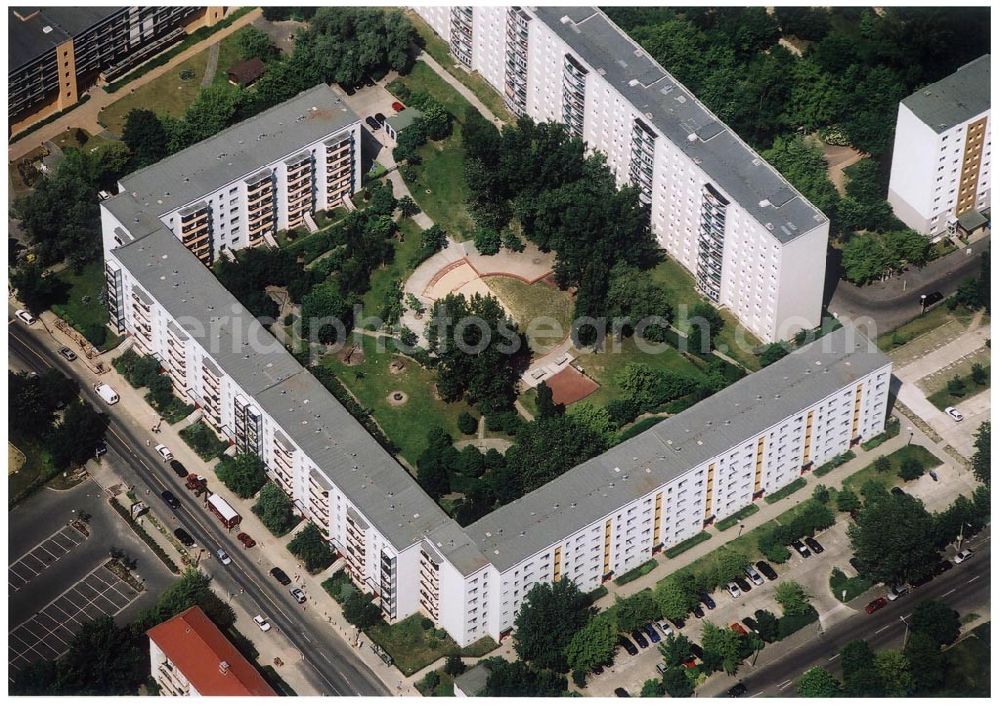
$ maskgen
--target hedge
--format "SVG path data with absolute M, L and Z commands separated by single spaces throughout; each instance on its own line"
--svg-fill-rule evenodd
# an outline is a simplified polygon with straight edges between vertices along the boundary
M 755 504 L 751 504 L 743 509 L 719 521 L 715 525 L 718 530 L 723 531 L 735 526 L 738 522 L 756 513 L 761 509 Z
M 623 574 L 614 580 L 616 585 L 622 586 L 643 576 L 649 573 L 658 566 L 658 562 L 652 558 L 639 566 Z
M 669 558 L 674 558 L 695 546 L 713 537 L 707 531 L 702 531 L 701 533 L 666 550 L 664 554 Z
M 216 457 L 222 457 L 229 445 L 225 442 L 221 441 L 209 427 L 203 422 L 197 422 L 180 431 L 180 436 L 188 445 L 204 461 L 209 461 Z
M 884 431 L 871 439 L 862 443 L 861 446 L 865 451 L 869 451 L 879 446 L 890 439 L 898 435 L 900 431 L 900 423 L 898 419 L 894 417 L 887 423 Z
M 838 467 L 856 458 L 856 455 L 853 451 L 850 450 L 838 455 L 829 461 L 819 467 L 814 472 L 814 476 L 821 477 L 829 473 Z
M 799 477 L 792 482 L 764 498 L 766 503 L 771 504 L 783 499 L 803 488 L 807 483 L 805 478 Z
M 179 569 L 173 561 L 158 544 L 153 539 L 146 530 L 132 519 L 129 510 L 124 508 L 115 498 L 110 498 L 109 503 L 113 507 L 132 529 L 150 548 L 172 573 L 176 574 L 180 573 Z
M 609 590 L 605 585 L 601 585 L 587 594 L 587 597 L 589 604 L 593 604 L 603 597 L 609 594 Z

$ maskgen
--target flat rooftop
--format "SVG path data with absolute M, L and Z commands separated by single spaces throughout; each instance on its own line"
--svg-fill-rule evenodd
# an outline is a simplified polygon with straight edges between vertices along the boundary
M 263 165 L 270 164 L 301 150 L 302 146 L 314 142 L 348 127 L 359 120 L 357 116 L 326 84 L 320 84 L 299 94 L 293 98 L 232 126 L 211 137 L 176 153 L 155 164 L 132 173 L 119 180 L 121 185 L 143 209 L 159 217 L 219 189 L 226 184 L 260 170 Z
M 56 6 L 33 6 L 29 7 L 8 7 L 8 74 L 13 72 L 49 51 L 63 42 L 124 9 L 120 6 L 96 7 Z
M 620 92 L 649 123 L 663 134 L 698 165 L 722 190 L 784 244 L 826 222 L 827 218 L 712 113 L 686 88 L 596 7 L 531 7 L 531 11 L 566 43 L 580 58 Z
M 659 423 L 643 433 L 574 468 L 545 485 L 464 528 L 490 562 L 502 572 L 579 531 L 638 498 L 649 493 L 811 405 L 860 378 L 891 363 L 889 359 L 855 329 L 846 326 L 794 352 L 775 363 L 744 378 L 686 410 Z
M 961 67 L 957 71 L 941 80 L 924 87 L 901 101 L 909 109 L 924 123 L 940 134 L 957 125 L 963 124 L 990 109 L 990 55 L 987 54 Z

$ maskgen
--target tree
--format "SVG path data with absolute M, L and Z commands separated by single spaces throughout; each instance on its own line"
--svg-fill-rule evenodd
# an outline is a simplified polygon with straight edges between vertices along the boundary
M 857 521 L 847 529 L 855 555 L 867 571 L 868 577 L 877 582 L 892 583 L 915 580 L 923 576 L 939 558 L 933 544 L 934 534 L 933 519 L 919 500 L 908 494 L 896 495 L 886 493 L 882 488 L 878 496 L 872 498 L 866 497 L 866 503 L 859 512 Z
M 904 650 L 904 656 L 911 667 L 914 687 L 917 693 L 928 693 L 944 684 L 946 675 L 946 660 L 940 649 L 940 644 L 934 639 L 925 634 L 914 632 L 910 638 Z
M 478 419 L 465 410 L 459 416 L 457 420 L 457 425 L 459 429 L 463 434 L 470 435 L 475 434 L 479 425 Z
M 148 670 L 148 663 L 139 641 L 129 626 L 118 627 L 111 617 L 103 617 L 84 624 L 70 642 L 69 650 L 58 662 L 58 692 L 62 694 L 85 696 L 134 695 L 137 687 L 144 679 Z
M 450 492 L 450 473 L 456 454 L 451 436 L 440 427 L 435 426 L 428 430 L 427 435 L 428 448 L 420 455 L 417 461 L 417 479 L 422 488 L 433 498 L 437 499 Z
M 613 661 L 615 652 L 617 646 L 618 628 L 610 612 L 603 612 L 590 618 L 584 626 L 573 635 L 566 648 L 566 657 L 569 667 L 574 670 L 589 672 L 599 666 L 609 664 Z
M 515 650 L 521 659 L 532 663 L 535 667 L 551 669 L 561 673 L 568 669 L 565 652 L 574 634 L 586 624 L 590 613 L 587 597 L 567 577 L 550 584 L 536 584 L 527 593 L 515 620 L 514 627 Z
M 245 26 L 237 32 L 235 37 L 239 50 L 242 59 L 247 60 L 254 58 L 258 58 L 265 62 L 277 56 L 277 50 L 266 33 L 252 26 Z
M 768 366 L 785 357 L 790 352 L 788 346 L 780 342 L 775 342 L 768 345 L 756 355 L 762 367 Z
M 960 630 L 959 614 L 945 603 L 932 599 L 923 602 L 915 607 L 911 617 L 911 628 L 916 633 L 922 633 L 935 641 L 937 645 L 950 644 L 959 636 Z
M 360 629 L 365 630 L 380 623 L 382 619 L 381 612 L 378 606 L 373 603 L 373 596 L 369 594 L 363 594 L 359 592 L 353 592 L 343 604 L 343 611 L 345 620 Z
M 171 120 L 166 124 L 170 139 L 168 150 L 173 153 L 215 135 L 238 119 L 242 93 L 237 87 L 226 83 L 206 87 L 201 90 L 195 100 L 186 110 L 182 120 Z
M 830 488 L 822 484 L 818 484 L 814 489 L 811 498 L 824 506 L 829 502 L 830 496 Z
M 513 446 L 508 449 L 506 456 L 506 468 L 516 485 L 507 489 L 506 494 L 517 494 L 500 498 L 505 503 L 554 479 L 569 469 L 590 459 L 607 449 L 608 443 L 606 439 L 580 423 L 574 416 L 566 415 L 557 417 L 538 418 L 520 426 L 516 433 Z
M 538 411 L 538 417 L 541 418 L 560 416 L 565 413 L 565 404 L 554 404 L 552 391 L 545 381 L 541 381 L 536 388 L 536 404 Z
M 976 433 L 974 445 L 975 451 L 972 457 L 972 462 L 973 472 L 976 479 L 987 486 L 990 486 L 990 463 L 991 459 L 990 450 L 991 422 L 987 420 L 980 425 Z
M 913 457 L 907 457 L 901 463 L 898 475 L 905 481 L 910 481 L 920 477 L 924 471 L 924 465 L 920 459 Z
M 278 537 L 288 532 L 294 526 L 295 518 L 293 505 L 285 493 L 274 484 L 269 481 L 261 490 L 256 503 L 252 508 L 253 512 L 258 516 L 271 533 Z
M 842 250 L 842 266 L 845 278 L 852 283 L 859 285 L 864 285 L 894 272 L 899 266 L 899 259 L 887 246 L 881 235 L 865 233 L 852 236 Z
M 653 282 L 649 275 L 624 262 L 619 262 L 611 269 L 607 297 L 607 316 L 615 318 L 618 329 L 617 333 L 622 336 L 631 336 L 634 332 L 648 341 L 661 342 L 666 341 L 673 318 L 673 309 L 664 290 Z
M 879 455 L 874 461 L 873 463 L 875 470 L 881 473 L 885 473 L 891 469 L 891 463 L 889 459 L 884 455 Z
M 779 582 L 774 593 L 774 598 L 782 607 L 785 616 L 794 616 L 806 614 L 810 611 L 811 607 L 808 601 L 809 596 L 801 585 L 792 581 Z
M 841 650 L 840 655 L 842 672 L 846 681 L 853 674 L 873 664 L 874 654 L 866 641 L 862 640 L 852 640 L 845 645 Z
M 964 395 L 966 391 L 966 385 L 963 379 L 961 379 L 957 374 L 947 381 L 947 389 L 949 394 L 954 397 L 960 397 Z
M 826 213 L 835 213 L 840 197 L 828 176 L 827 165 L 820 146 L 800 135 L 788 137 L 780 136 L 775 138 L 771 147 L 762 152 L 761 156 L 776 168 L 793 186 L 804 194 L 817 208 Z
M 716 348 L 717 339 L 724 327 L 725 323 L 720 313 L 713 306 L 699 300 L 691 309 L 688 319 L 689 331 L 689 345 L 694 345 L 697 352 L 708 353 Z M 697 332 L 697 338 L 692 342 L 695 332 Z
M 757 631 L 762 641 L 769 643 L 779 640 L 780 636 L 779 620 L 772 612 L 765 610 L 756 610 L 755 617 L 758 625 Z
M 138 169 L 158 162 L 168 156 L 169 136 L 160 118 L 152 110 L 136 108 L 129 111 L 126 117 L 122 132 L 122 140 L 131 152 L 131 165 L 133 169 Z
M 882 681 L 884 693 L 887 697 L 905 697 L 914 689 L 914 683 L 910 664 L 904 654 L 895 650 L 879 652 L 874 658 L 874 665 Z
M 326 568 L 333 563 L 335 556 L 328 541 L 324 538 L 316 524 L 308 523 L 287 545 L 289 551 L 302 561 L 307 572 L 314 574 Z
M 692 654 L 691 646 L 691 642 L 685 635 L 675 632 L 665 637 L 659 645 L 659 650 L 664 659 L 665 664 L 669 667 L 674 666 L 679 666 L 690 658 Z
M 305 329 L 322 343 L 329 344 L 338 342 L 350 332 L 353 326 L 353 302 L 342 294 L 339 287 L 334 282 L 325 282 L 315 286 L 302 299 L 302 321 Z
M 233 457 L 224 456 L 215 469 L 216 475 L 226 486 L 241 498 L 249 498 L 255 495 L 264 485 L 267 481 L 266 468 L 262 460 L 255 454 L 251 452 L 245 452 Z
M 93 455 L 97 442 L 103 438 L 107 425 L 107 420 L 89 405 L 78 399 L 73 401 L 66 407 L 61 421 L 49 436 L 47 446 L 53 467 L 57 469 L 62 469 L 68 466 L 77 466 L 82 464 Z
M 987 380 L 987 371 L 981 363 L 977 362 L 972 365 L 970 376 L 975 384 L 981 386 L 985 384 Z
M 578 402 L 572 409 L 570 415 L 583 426 L 606 440 L 609 447 L 614 439 L 617 426 L 612 420 L 606 408 L 596 406 L 592 402 Z
M 444 668 L 444 672 L 453 676 L 457 676 L 465 672 L 466 666 L 462 660 L 460 655 L 456 653 L 451 653 L 447 659 Z
M 775 6 L 773 15 L 780 25 L 782 32 L 786 35 L 792 35 L 800 39 L 811 41 L 821 40 L 830 30 L 831 24 L 829 11 L 825 8 L 813 7 Z
M 646 680 L 641 689 L 640 697 L 663 697 L 667 694 L 662 680 L 649 679 Z
M 227 603 L 223 601 L 211 590 L 209 577 L 194 568 L 188 568 L 180 578 L 164 590 L 153 609 L 140 619 L 140 627 L 145 630 L 174 616 L 193 606 L 199 606 L 211 620 L 223 631 L 234 625 L 236 617 L 233 608 Z
M 488 669 L 487 686 L 478 694 L 485 697 L 560 697 L 567 688 L 567 681 L 564 677 L 549 670 L 536 670 L 521 661 L 509 662 L 499 657 L 493 657 L 482 661 Z
M 680 666 L 675 665 L 666 667 L 663 676 L 663 684 L 666 691 L 670 696 L 675 698 L 688 697 L 693 694 L 693 688 L 689 677 L 686 670 Z
M 666 618 L 673 620 L 682 619 L 697 607 L 700 601 L 699 590 L 695 578 L 690 572 L 682 570 L 673 573 L 657 584 L 654 589 L 654 597 L 661 614 Z
M 720 627 L 709 621 L 705 620 L 702 625 L 702 645 L 705 656 L 704 663 L 709 664 L 708 655 L 713 654 L 721 664 L 726 673 L 732 675 L 736 673 L 738 666 L 742 659 L 743 647 L 740 634 L 728 627 Z
M 891 147 L 895 125 L 884 117 L 893 114 L 898 102 L 909 93 L 898 72 L 889 66 L 876 66 L 866 71 L 855 66 L 845 74 L 844 85 L 849 87 L 847 95 L 848 104 L 855 107 L 846 113 L 841 125 L 854 147 L 863 152 L 879 157 Z
M 46 271 L 38 260 L 31 262 L 26 262 L 10 272 L 10 285 L 17 293 L 18 297 L 24 304 L 26 309 L 36 316 L 48 309 L 63 297 L 62 290 L 64 289 L 58 279 Z
M 861 506 L 860 500 L 856 494 L 851 489 L 843 488 L 837 493 L 836 500 L 838 511 L 849 513 L 858 510 Z
M 800 679 L 797 686 L 797 694 L 802 697 L 836 697 L 840 695 L 842 690 L 840 683 L 829 671 L 819 667 L 813 667 L 804 674 Z
M 619 630 L 625 632 L 630 632 L 638 629 L 647 623 L 657 618 L 658 608 L 651 591 L 642 591 L 624 598 L 618 597 L 611 610 L 614 612 L 615 620 Z
M 745 567 L 750 563 L 749 557 L 744 553 L 733 550 L 725 547 L 719 554 L 716 563 L 716 575 L 712 578 L 714 587 L 733 580 L 736 577 L 741 576 Z
M 400 210 L 403 217 L 410 217 L 415 215 L 420 212 L 420 208 L 412 198 L 408 195 L 404 195 L 397 200 L 397 205 Z

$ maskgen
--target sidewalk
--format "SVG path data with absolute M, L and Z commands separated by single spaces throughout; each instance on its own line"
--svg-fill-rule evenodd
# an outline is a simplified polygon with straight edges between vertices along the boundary
M 483 116 L 497 126 L 501 126 L 503 123 L 489 108 L 485 106 L 479 98 L 460 81 L 443 68 L 435 59 L 425 52 L 421 52 L 417 60 L 423 61 L 441 78 L 451 86 L 461 95 L 480 111 Z

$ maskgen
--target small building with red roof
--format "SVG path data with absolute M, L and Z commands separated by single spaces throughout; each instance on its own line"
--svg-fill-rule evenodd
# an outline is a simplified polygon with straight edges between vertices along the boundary
M 194 606 L 145 632 L 150 641 L 150 657 L 151 675 L 160 687 L 162 694 L 178 696 L 277 696 L 255 667 L 241 654 L 199 607 Z

